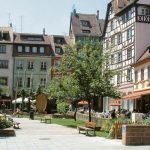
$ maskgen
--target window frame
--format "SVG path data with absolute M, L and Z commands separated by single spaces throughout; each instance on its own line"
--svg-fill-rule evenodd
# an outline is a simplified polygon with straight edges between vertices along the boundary
M 127 59 L 131 59 L 132 57 L 132 48 L 130 47 L 131 48 L 127 48 Z
M 127 41 L 131 39 L 132 39 L 132 27 L 131 27 L 127 29 Z
M 0 54 L 6 54 L 6 45 L 0 45 Z
M 32 53 L 37 53 L 38 51 L 37 47 L 35 46 L 33 46 L 32 49 Z M 37 51 L 34 51 L 35 50 Z
M 19 45 L 18 47 L 17 45 L 17 51 L 18 53 L 22 53 L 23 51 L 23 46 Z M 21 48 L 21 49 L 20 50 L 20 48 Z
M 0 69 L 8 69 L 9 67 L 9 60 L 0 60 Z
M 41 70 L 46 70 L 47 68 L 47 62 L 42 61 L 41 64 Z
M 44 47 L 40 47 L 39 50 L 40 54 L 44 54 L 45 52 L 45 48 Z M 41 51 L 41 48 L 43 48 L 43 51 Z
M 30 49 L 30 46 L 25 46 L 25 51 L 25 53 L 30 53 Z M 29 48 L 28 50 L 29 50 L 29 51 L 26 51 L 27 49 L 26 48 Z

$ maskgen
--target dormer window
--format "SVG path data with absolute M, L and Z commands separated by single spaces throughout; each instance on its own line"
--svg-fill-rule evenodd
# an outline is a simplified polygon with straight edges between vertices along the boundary
M 37 53 L 37 47 L 32 47 L 32 53 Z
M 22 46 L 18 46 L 17 51 L 19 52 L 17 53 L 22 53 L 23 51 L 23 50 Z
M 85 27 L 90 27 L 90 22 L 86 20 L 82 20 L 80 21 L 82 26 Z
M 55 37 L 54 40 L 55 43 L 58 44 L 66 44 L 64 38 L 60 37 L 59 39 L 59 37 Z
M 30 52 L 30 47 L 29 46 L 25 46 L 25 52 L 28 53 Z
M 59 55 L 62 55 L 63 53 L 63 51 L 61 47 L 55 47 L 55 53 Z
M 91 31 L 89 30 L 82 30 L 82 33 L 91 33 Z
M 40 53 L 44 53 L 45 51 L 44 47 L 40 47 Z

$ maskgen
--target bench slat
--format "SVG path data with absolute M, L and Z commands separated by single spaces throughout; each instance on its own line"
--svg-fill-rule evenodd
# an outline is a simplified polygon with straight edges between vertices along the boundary
M 95 134 L 96 123 L 92 122 L 85 122 L 85 126 L 78 126 L 79 134 L 81 130 L 82 131 L 86 131 L 86 135 L 88 135 L 88 131 L 93 131 L 94 133 L 92 134 L 96 135 Z

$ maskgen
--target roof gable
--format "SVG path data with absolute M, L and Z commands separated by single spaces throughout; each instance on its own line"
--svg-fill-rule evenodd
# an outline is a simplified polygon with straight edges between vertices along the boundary
M 148 47 L 137 61 L 138 62 L 139 62 L 148 58 L 150 58 L 150 47 Z
M 71 14 L 70 30 L 72 30 L 72 32 L 74 35 L 89 36 L 89 35 L 92 36 L 96 36 L 100 37 L 102 34 L 104 24 L 104 20 L 102 19 L 97 19 L 97 15 L 93 14 L 83 14 L 77 13 L 75 14 Z

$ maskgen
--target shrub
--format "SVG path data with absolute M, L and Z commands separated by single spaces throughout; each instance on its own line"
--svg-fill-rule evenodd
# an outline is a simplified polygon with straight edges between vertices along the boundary
M 60 114 L 64 114 L 68 111 L 69 107 L 69 105 L 65 102 L 60 102 L 62 103 L 58 103 L 57 106 L 57 110 Z
M 145 119 L 144 122 L 144 124 L 149 125 L 150 125 L 150 117 L 149 119 Z

